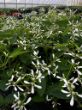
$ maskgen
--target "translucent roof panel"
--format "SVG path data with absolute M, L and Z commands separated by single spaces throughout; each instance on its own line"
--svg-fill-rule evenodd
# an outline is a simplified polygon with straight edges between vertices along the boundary
M 24 2 L 28 3 L 41 4 L 56 4 L 65 3 L 67 1 L 65 0 L 0 0 L 0 2 L 11 3 L 17 3 L 15 2 L 20 3 L 26 3 Z
M 14 8 L 25 7 L 29 7 L 29 6 L 33 7 L 31 6 L 44 5 L 51 5 L 49 4 L 54 5 L 69 5 L 67 6 L 76 5 L 81 5 L 82 4 L 82 0 L 0 0 L 0 7 Z

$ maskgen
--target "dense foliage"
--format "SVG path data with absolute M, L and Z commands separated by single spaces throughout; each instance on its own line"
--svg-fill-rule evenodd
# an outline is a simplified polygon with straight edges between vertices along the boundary
M 33 13 L 28 15 L 24 15 L 23 19 L 19 20 L 13 17 L 0 17 L 0 107 L 11 105 L 14 110 L 25 110 L 29 109 L 29 105 L 35 102 L 51 102 L 53 107 L 53 108 L 57 109 L 58 101 L 62 99 L 68 103 L 70 103 L 69 106 L 74 106 L 74 101 L 76 102 L 79 107 L 81 107 L 82 97 L 82 43 L 82 19 L 80 15 L 76 14 L 70 10 L 66 9 L 65 11 L 57 11 L 53 9 L 54 10 L 51 10 L 46 14 L 43 12 L 38 15 L 34 12 Z

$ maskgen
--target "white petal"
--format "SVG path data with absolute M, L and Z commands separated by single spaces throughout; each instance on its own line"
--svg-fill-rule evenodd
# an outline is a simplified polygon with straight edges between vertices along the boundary
M 32 85 L 31 89 L 31 93 L 34 94 L 34 86 Z
M 63 88 L 67 87 L 67 84 L 65 84 L 62 86 Z
M 42 75 L 40 71 L 38 71 L 38 74 L 37 79 L 41 77 Z
M 79 70 L 76 70 L 79 75 L 82 75 L 82 71 L 81 73 Z
M 47 94 L 46 99 L 47 101 L 51 101 L 53 99 L 49 99 L 48 95 Z
M 63 79 L 59 76 L 56 76 L 57 79 Z
M 25 51 L 27 49 L 25 45 L 24 48 Z
M 82 94 L 76 94 L 81 98 L 82 98 Z
M 65 53 L 63 54 L 73 56 L 75 54 L 73 53 Z
M 36 71 L 37 75 L 39 72 L 38 68 Z
M 64 82 L 67 86 L 68 84 L 68 83 L 66 79 L 63 79 Z
M 34 86 L 39 89 L 42 89 L 42 87 L 38 85 L 35 84 Z
M 27 110 L 25 106 L 24 109 L 25 110 Z
M 35 64 L 32 60 L 32 63 L 35 67 Z
M 70 106 L 73 106 L 74 104 L 74 97 L 73 95 L 70 101 Z
M 49 69 L 48 70 L 48 75 L 50 75 L 50 73 L 51 73 Z
M 36 57 L 38 53 L 38 52 L 34 51 L 33 53 Z
M 22 78 L 20 76 L 17 80 L 18 83 Z
M 78 66 L 78 69 L 82 68 L 82 66 Z
M 31 70 L 31 75 L 34 76 L 34 72 L 35 71 Z
M 73 84 L 77 82 L 78 80 L 78 78 L 75 78 L 73 82 Z
M 20 98 L 15 94 L 13 95 L 16 100 L 18 100 Z
M 61 90 L 62 93 L 68 94 L 69 92 L 65 90 Z
M 14 104 L 10 107 L 12 108 L 16 107 L 16 104 Z
M 56 74 L 53 74 L 54 77 L 56 77 Z
M 5 85 L 10 85 L 10 83 L 6 83 Z
M 37 64 L 39 67 L 40 63 L 39 60 L 37 60 Z
M 53 53 L 52 55 L 53 59 L 55 56 Z
M 75 62 L 74 59 L 71 59 L 72 64 L 76 63 Z
M 72 81 L 74 80 L 74 77 L 73 77 L 69 80 Z
M 10 80 L 9 81 L 9 82 L 13 81 L 14 77 L 14 75 L 12 75 Z
M 25 80 L 24 82 L 25 84 L 29 84 L 31 83 Z
M 20 87 L 18 85 L 18 89 L 23 92 L 24 90 Z
M 71 94 L 67 94 L 69 95 L 65 95 L 68 97 L 70 97 Z
M 17 91 L 17 87 L 14 86 L 14 90 Z
M 38 79 L 39 83 L 41 83 L 41 79 L 40 78 Z
M 25 105 L 29 103 L 32 99 L 30 96 L 24 104 L 25 104 Z
M 10 85 L 6 87 L 5 90 L 7 90 L 12 86 Z
M 13 108 L 15 109 L 13 110 L 18 110 L 19 107 L 17 106 Z

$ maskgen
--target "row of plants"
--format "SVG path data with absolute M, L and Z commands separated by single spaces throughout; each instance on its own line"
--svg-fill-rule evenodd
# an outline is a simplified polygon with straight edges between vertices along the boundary
M 17 9 L 13 8 L 9 9 L 11 8 L 0 8 L 0 16 L 7 15 L 7 16 L 11 16 L 13 13 L 18 12 L 22 14 L 31 13 L 33 11 L 35 11 L 38 15 L 43 9 L 44 13 L 47 13 L 50 8 L 54 8 L 51 6 L 36 6 L 38 7 L 33 7 L 25 8 L 21 8 Z
M 61 11 L 57 9 L 52 9 L 47 13 L 45 14 L 42 12 L 38 15 L 34 13 L 30 16 L 25 15 L 23 19 L 19 20 L 15 18 L 8 16 L 10 17 L 0 17 L 0 106 L 1 110 L 7 110 L 7 108 L 11 110 L 13 109 L 16 110 L 35 110 L 35 109 L 31 107 L 36 103 L 46 103 L 50 104 L 50 108 L 46 108 L 52 110 L 61 110 L 62 105 L 67 104 L 69 110 L 74 106 L 79 110 L 82 106 L 82 72 L 82 20 L 81 15 L 77 14 L 75 14 L 77 10 L 73 11 L 70 9 L 66 9 Z M 63 101 L 63 103 L 60 102 Z M 37 109 L 40 110 L 40 108 Z
M 38 14 L 43 11 L 45 13 L 47 13 L 49 9 L 53 9 L 55 7 L 53 6 L 39 6 L 35 7 L 23 8 L 14 9 L 16 8 L 10 8 L 12 9 L 8 8 L 0 8 L 0 16 L 5 15 L 9 16 L 13 14 L 14 12 L 18 12 L 22 14 L 31 13 L 33 11 L 34 11 Z M 67 7 L 69 8 L 73 10 L 73 11 L 78 10 L 75 12 L 79 13 L 82 13 L 82 11 L 81 7 L 76 6 L 78 7 L 72 6 L 74 7 L 70 6 L 72 7 Z M 68 8 L 64 6 L 56 6 L 56 10 L 61 10 L 59 11 L 63 10 L 66 10 Z

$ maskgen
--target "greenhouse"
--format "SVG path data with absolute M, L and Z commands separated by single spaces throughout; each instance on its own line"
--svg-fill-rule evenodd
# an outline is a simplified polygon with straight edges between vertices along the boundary
M 0 110 L 82 110 L 82 0 L 0 0 Z
M 77 6 L 82 4 L 82 0 L 0 0 L 0 8 L 17 8 L 26 7 L 24 8 L 37 6 L 50 5 L 57 6 L 61 5 L 66 6 L 70 6 L 77 5 Z

